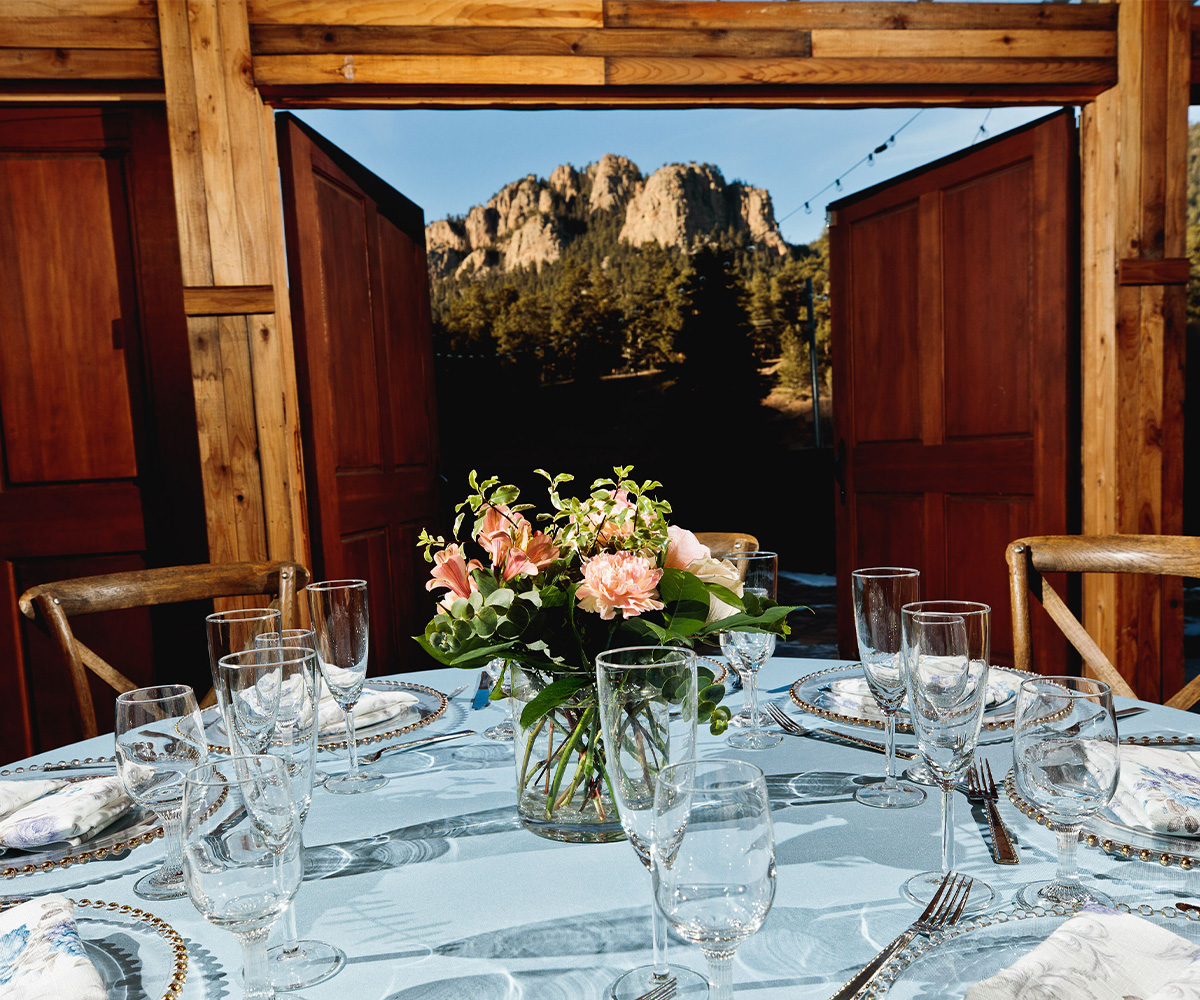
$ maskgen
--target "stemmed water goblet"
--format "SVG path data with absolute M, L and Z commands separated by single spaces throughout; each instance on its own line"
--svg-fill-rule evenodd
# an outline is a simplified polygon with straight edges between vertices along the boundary
M 914 875 L 904 884 L 904 895 L 921 904 L 928 903 L 954 865 L 953 792 L 970 767 L 976 751 L 986 699 L 990 652 L 990 608 L 984 604 L 960 601 L 924 601 L 902 607 L 903 663 L 910 716 L 920 752 L 942 793 L 942 871 Z M 972 878 L 967 909 L 976 910 L 987 905 L 995 895 L 989 885 Z
M 649 869 L 654 815 L 654 798 L 657 774 L 672 761 L 691 759 L 695 755 L 698 693 L 695 655 L 690 650 L 672 647 L 649 646 L 612 649 L 596 656 L 598 706 L 603 730 L 606 765 L 624 830 L 640 861 Z M 630 1000 L 644 995 L 674 976 L 679 993 L 707 991 L 706 980 L 690 969 L 667 965 L 667 922 L 651 897 L 653 964 L 632 969 L 611 985 L 609 1000 Z M 679 716 L 672 718 L 672 706 L 678 706 Z
M 1016 898 L 1027 907 L 1092 903 L 1112 905 L 1111 899 L 1097 890 L 1084 887 L 1079 880 L 1076 862 L 1076 847 L 1081 823 L 1107 805 L 1116 790 L 1119 777 L 1119 742 L 1110 686 L 1100 680 L 1059 676 L 1044 676 L 1023 681 L 1018 689 L 1013 736 L 1014 772 L 1019 793 L 1046 817 L 1046 826 L 1058 835 L 1058 866 L 1054 881 L 1031 883 L 1020 889 Z
M 267 976 L 266 942 L 271 926 L 296 894 L 304 871 L 298 818 L 286 765 L 280 758 L 265 754 L 217 761 L 189 770 L 183 784 L 183 846 L 185 879 L 193 905 L 211 924 L 231 930 L 242 944 L 244 996 L 249 1000 L 269 1000 L 276 996 Z
M 763 771 L 744 761 L 713 759 L 673 763 L 659 772 L 655 794 L 653 837 L 651 850 L 656 901 L 667 921 L 682 937 L 699 945 L 706 956 L 712 1000 L 728 1000 L 732 995 L 732 960 L 738 945 L 760 928 L 772 906 L 776 879 L 775 851 L 769 800 Z
M 225 656 L 219 665 L 223 684 L 227 691 L 237 744 L 244 754 L 265 753 L 278 757 L 286 764 L 299 820 L 299 837 L 311 805 L 317 744 L 320 686 L 315 653 L 309 646 L 278 646 L 279 635 L 263 634 L 261 648 Z M 270 984 L 280 989 L 293 990 L 321 982 L 338 972 L 346 961 L 342 950 L 320 940 L 299 940 L 293 905 L 289 904 L 284 913 L 285 943 L 268 951 Z M 263 739 L 259 739 L 261 720 L 269 716 L 272 722 Z M 255 733 L 253 744 L 241 737 L 246 730 Z M 262 705 L 268 702 L 269 712 Z
M 163 823 L 165 856 L 162 866 L 154 872 L 139 879 L 134 888 L 136 895 L 149 900 L 173 899 L 188 895 L 183 879 L 180 832 L 180 816 L 185 772 L 209 759 L 203 723 L 193 689 L 186 685 L 171 684 L 138 689 L 118 694 L 115 708 L 115 752 L 118 773 L 127 793 L 134 802 L 153 811 Z
M 328 778 L 324 786 L 327 791 L 340 794 L 364 792 L 381 787 L 387 783 L 385 775 L 360 773 L 353 710 L 361 694 L 366 677 L 369 640 L 369 624 L 366 580 L 336 580 L 310 584 L 306 588 L 319 668 L 326 685 L 345 715 L 349 768 L 347 775 Z
M 852 590 L 855 626 L 860 660 L 869 689 L 885 717 L 886 766 L 884 780 L 858 788 L 855 799 L 866 805 L 881 808 L 904 808 L 918 805 L 927 799 L 924 790 L 914 785 L 898 782 L 895 777 L 895 729 L 896 715 L 905 698 L 905 683 L 901 660 L 902 629 L 901 624 L 901 607 L 919 600 L 919 570 L 897 567 L 875 567 L 855 570 L 852 574 Z
M 720 645 L 731 666 L 742 679 L 748 718 L 743 731 L 732 732 L 728 737 L 728 745 L 740 749 L 765 749 L 778 745 L 783 739 L 781 734 L 764 731 L 758 707 L 757 676 L 759 670 L 773 654 L 776 636 L 772 633 L 759 630 L 728 629 L 719 633 Z M 774 599 L 777 591 L 778 556 L 773 552 L 760 551 L 752 553 L 732 553 L 724 557 L 734 565 L 743 584 L 743 595 Z
M 221 688 L 219 665 L 221 658 L 230 654 L 252 649 L 262 645 L 262 636 L 269 634 L 278 636 L 281 625 L 281 612 L 274 608 L 244 608 L 212 613 L 206 617 L 206 625 L 211 675 L 221 717 L 232 753 L 233 749 L 233 738 L 227 703 Z

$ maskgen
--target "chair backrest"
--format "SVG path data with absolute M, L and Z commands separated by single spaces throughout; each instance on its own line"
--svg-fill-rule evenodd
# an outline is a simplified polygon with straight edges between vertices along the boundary
M 134 689 L 136 685 L 72 634 L 70 616 L 208 599 L 271 595 L 277 598 L 284 629 L 297 621 L 296 595 L 309 581 L 309 571 L 300 564 L 282 561 L 192 565 L 160 568 L 62 580 L 30 587 L 19 599 L 19 609 L 57 641 L 72 680 L 83 728 L 84 739 L 98 735 L 97 722 L 87 674 L 88 669 L 104 680 L 118 693 Z
M 745 532 L 700 532 L 695 534 L 700 543 L 709 547 L 713 556 L 719 558 L 734 552 L 757 552 L 760 547 L 756 537 Z
M 1020 669 L 1031 670 L 1032 657 L 1029 593 L 1033 593 L 1091 670 L 1112 687 L 1114 694 L 1137 697 L 1133 690 L 1044 577 L 1043 573 L 1128 573 L 1174 576 L 1200 576 L 1200 537 L 1156 535 L 1097 535 L 1093 536 L 1034 536 L 1014 540 L 1007 548 L 1006 557 L 1009 568 L 1014 637 L 1014 665 Z M 1187 709 L 1200 700 L 1200 678 L 1196 678 L 1164 703 L 1168 706 Z

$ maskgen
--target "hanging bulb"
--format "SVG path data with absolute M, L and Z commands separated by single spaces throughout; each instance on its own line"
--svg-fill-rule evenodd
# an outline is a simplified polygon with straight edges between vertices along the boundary
M 874 163 L 874 153 L 869 153 L 867 159 L 867 163 L 869 167 L 873 167 Z
M 874 154 L 879 154 L 886 151 L 888 147 L 888 143 L 884 143 L 875 148 Z
M 888 146 L 894 145 L 895 141 L 895 135 L 891 135 L 887 143 Z
M 805 202 L 803 207 L 806 214 L 812 215 L 812 210 L 810 206 L 809 202 Z
M 837 190 L 840 191 L 842 190 L 842 185 L 840 179 L 835 179 L 835 185 Z

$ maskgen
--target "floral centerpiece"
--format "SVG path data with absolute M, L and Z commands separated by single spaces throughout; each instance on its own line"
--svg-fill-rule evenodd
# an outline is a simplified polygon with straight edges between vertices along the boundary
M 492 478 L 468 477 L 472 493 L 458 505 L 452 540 L 422 532 L 419 543 L 433 568 L 427 589 L 443 591 L 434 617 L 416 641 L 441 664 L 477 668 L 498 657 L 505 661 L 514 704 L 519 812 L 526 827 L 558 839 L 603 840 L 621 837 L 606 765 L 596 701 L 594 658 L 602 651 L 632 645 L 692 645 L 725 629 L 768 631 L 787 636 L 789 608 L 743 592 L 735 566 L 712 556 L 691 532 L 669 523 L 671 504 L 652 495 L 661 483 L 631 480 L 629 467 L 617 468 L 614 477 L 596 480 L 586 498 L 565 497 L 559 490 L 574 477 L 537 472 L 548 480 L 549 510 L 528 518 L 532 505 L 519 503 L 519 490 Z M 708 667 L 698 667 L 698 717 L 716 735 L 727 727 L 730 711 L 720 704 L 725 692 Z M 677 678 L 663 677 L 664 692 L 675 704 L 683 700 Z M 503 697 L 498 683 L 492 697 Z

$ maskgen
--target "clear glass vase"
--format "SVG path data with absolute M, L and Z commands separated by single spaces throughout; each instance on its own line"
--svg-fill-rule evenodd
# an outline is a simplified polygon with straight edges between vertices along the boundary
M 625 839 L 604 763 L 602 735 L 594 682 L 576 691 L 567 702 L 525 727 L 521 718 L 525 707 L 557 676 L 546 672 L 527 670 L 514 663 L 510 665 L 512 684 L 514 741 L 518 816 L 525 827 L 540 836 L 557 841 L 585 843 L 606 843 Z

